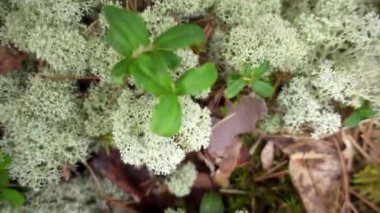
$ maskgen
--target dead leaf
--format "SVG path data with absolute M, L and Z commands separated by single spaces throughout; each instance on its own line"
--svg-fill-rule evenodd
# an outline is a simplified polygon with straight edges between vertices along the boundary
M 215 124 L 212 130 L 212 133 L 208 150 L 210 153 L 221 157 L 225 155 L 226 149 L 229 146 L 234 142 L 234 138 L 239 134 L 252 132 L 256 126 L 256 122 L 264 117 L 267 113 L 267 109 L 264 100 L 260 97 L 253 94 L 244 96 L 240 99 L 236 105 L 227 106 L 228 112 L 226 117 L 220 121 Z
M 146 196 L 147 192 L 145 191 L 150 190 L 149 187 L 145 187 L 142 183 L 152 180 L 148 173 L 145 169 L 139 169 L 133 166 L 125 164 L 121 161 L 119 152 L 115 150 L 111 150 L 110 155 L 108 155 L 103 151 L 96 154 L 94 156 L 89 162 L 94 171 L 99 174 L 108 179 L 119 187 L 125 192 L 131 195 L 136 202 L 140 202 L 142 198 Z
M 272 166 L 274 158 L 275 151 L 274 146 L 274 145 L 270 140 L 265 146 L 262 151 L 261 154 L 261 159 L 262 165 L 264 170 L 268 170 Z
M 233 144 L 231 144 L 228 148 L 225 156 L 221 161 L 219 164 L 219 168 L 216 172 L 213 178 L 215 182 L 224 188 L 227 188 L 229 185 L 229 180 L 230 176 L 237 166 L 241 155 L 241 149 L 243 145 L 243 140 L 237 137 L 236 137 Z
M 329 141 L 317 140 L 311 140 L 295 141 L 293 138 L 277 136 L 279 137 L 267 137 L 286 154 L 290 155 L 289 170 L 293 184 L 299 193 L 304 205 L 306 211 L 315 213 L 338 212 L 341 206 L 340 201 L 342 185 L 342 170 L 338 153 L 334 147 L 333 143 Z
M 16 70 L 20 68 L 23 61 L 26 59 L 27 55 L 23 53 L 18 52 L 17 50 L 5 47 L 1 47 L 0 45 L 0 74 L 3 74 L 9 71 Z

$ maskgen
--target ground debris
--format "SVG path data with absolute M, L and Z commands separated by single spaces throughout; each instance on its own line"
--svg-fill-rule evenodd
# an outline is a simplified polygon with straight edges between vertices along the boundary
M 272 142 L 282 150 L 285 154 L 289 155 L 289 171 L 293 184 L 296 188 L 302 200 L 304 207 L 307 212 L 339 212 L 342 205 L 341 201 L 343 181 L 343 171 L 341 165 L 341 160 L 338 152 L 334 147 L 334 142 L 327 140 L 306 140 L 296 141 L 292 138 L 288 137 L 277 136 L 275 137 L 267 137 L 266 139 Z

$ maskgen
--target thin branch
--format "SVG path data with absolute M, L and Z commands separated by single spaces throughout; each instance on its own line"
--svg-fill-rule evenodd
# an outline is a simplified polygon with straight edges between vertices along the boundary
M 219 192 L 225 194 L 236 194 L 245 195 L 249 193 L 246 192 L 241 190 L 235 189 L 220 189 Z
M 284 175 L 288 174 L 288 170 L 284 170 L 282 171 L 281 171 L 274 173 L 264 176 L 259 177 L 254 179 L 254 182 L 261 182 L 268 179 L 277 178 Z
M 350 208 L 350 204 L 351 204 L 350 200 L 349 191 L 349 181 L 348 172 L 342 151 L 340 149 L 338 142 L 336 138 L 333 138 L 334 144 L 338 153 L 338 154 L 340 161 L 341 168 L 343 180 L 343 190 L 344 194 L 345 206 Z
M 379 208 L 374 204 L 372 203 L 367 199 L 363 196 L 353 190 L 350 190 L 350 193 L 356 197 L 364 203 L 371 208 L 376 212 L 379 212 L 380 213 L 380 208 Z

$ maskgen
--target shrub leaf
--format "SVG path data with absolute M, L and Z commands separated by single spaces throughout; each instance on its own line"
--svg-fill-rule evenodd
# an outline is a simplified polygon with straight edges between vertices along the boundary
M 182 115 L 180 104 L 177 96 L 173 94 L 165 95 L 160 97 L 160 101 L 156 106 L 152 118 L 150 126 L 152 131 L 153 132 L 161 136 L 165 136 L 167 137 L 175 135 L 179 130 L 181 125 Z
M 189 70 L 180 77 L 176 83 L 176 90 L 178 95 L 193 95 L 205 90 L 214 84 L 217 79 L 217 72 L 214 64 L 212 63 L 207 63 L 199 67 L 195 68 Z
M 201 43 L 204 40 L 205 36 L 203 31 L 201 27 L 197 25 L 193 24 L 184 24 L 176 26 L 175 26 L 169 29 L 157 37 L 154 42 L 159 48 L 167 50 L 172 50 L 180 48 L 184 48 L 189 46 Z
M 146 26 L 142 18 L 137 14 L 133 12 L 113 6 L 108 5 L 103 7 L 103 10 L 106 18 L 110 26 L 108 34 L 108 42 L 116 51 L 125 56 L 128 56 L 134 50 L 142 46 L 148 45 L 150 43 L 149 36 Z
M 252 86 L 253 90 L 259 95 L 263 97 L 271 97 L 274 93 L 274 89 L 269 83 L 259 80 L 255 80 L 257 81 L 253 81 Z

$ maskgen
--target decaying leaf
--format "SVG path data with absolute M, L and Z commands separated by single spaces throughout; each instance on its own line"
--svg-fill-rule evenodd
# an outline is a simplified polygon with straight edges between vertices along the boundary
M 225 155 L 226 149 L 229 146 L 234 142 L 234 138 L 238 135 L 243 133 L 247 133 L 253 131 L 255 127 L 257 121 L 263 118 L 267 114 L 267 109 L 264 100 L 260 97 L 252 94 L 250 95 L 244 96 L 240 99 L 236 105 L 227 106 L 228 113 L 226 117 L 215 124 L 213 128 L 209 148 L 208 146 L 208 151 L 212 154 L 216 155 L 220 157 Z
M 225 155 L 225 157 L 217 164 L 219 164 L 219 168 L 216 172 L 213 178 L 215 182 L 224 188 L 228 187 L 230 183 L 229 180 L 230 176 L 235 169 L 238 164 L 241 153 L 241 149 L 243 145 L 243 140 L 237 137 L 236 137 L 233 144 L 232 144 L 226 149 L 228 150 Z
M 277 137 L 269 139 L 270 137 L 268 139 L 280 148 L 286 154 L 290 155 L 289 167 L 289 171 L 294 185 L 298 191 L 303 202 L 306 212 L 319 212 L 323 213 L 330 212 L 338 212 L 341 206 L 340 201 L 342 185 L 342 171 L 338 152 L 333 148 L 334 144 L 329 141 L 315 141 L 311 140 L 305 141 L 295 141 L 291 138 Z
M 275 151 L 273 143 L 269 141 L 265 146 L 262 151 L 261 154 L 261 159 L 262 165 L 264 170 L 269 170 L 267 169 L 271 168 L 274 158 Z
M 22 63 L 26 58 L 26 54 L 21 53 L 16 50 L 9 48 L 0 46 L 0 74 L 3 74 L 9 71 L 16 70 L 20 68 Z
M 145 190 L 149 190 L 149 187 L 144 187 L 144 183 L 149 182 L 150 178 L 147 171 L 143 169 L 138 169 L 133 166 L 124 164 L 120 158 L 120 154 L 115 150 L 111 150 L 110 155 L 107 155 L 104 151 L 96 154 L 89 162 L 94 171 L 108 179 L 119 187 L 125 192 L 129 194 L 133 197 L 136 202 L 138 202 L 147 194 Z

